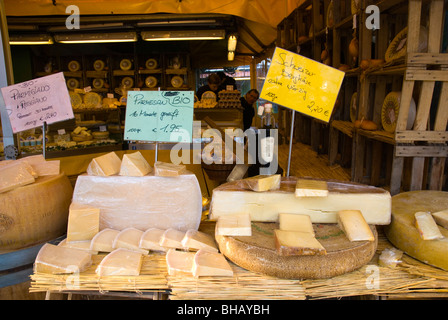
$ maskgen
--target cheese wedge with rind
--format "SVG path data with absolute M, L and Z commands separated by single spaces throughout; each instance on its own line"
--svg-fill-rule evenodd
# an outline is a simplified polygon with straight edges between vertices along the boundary
M 122 159 L 121 164 L 119 175 L 126 176 L 144 176 L 148 174 L 152 171 L 152 167 L 150 165 L 139 151 L 132 153 L 124 154 Z
M 91 255 L 87 252 L 77 249 L 61 246 L 54 245 L 49 243 L 47 243 L 42 246 L 37 255 L 34 264 L 34 273 L 49 273 L 53 274 L 74 273 L 84 272 L 92 263 Z
M 140 275 L 141 268 L 143 259 L 143 255 L 141 253 L 123 248 L 118 248 L 113 251 L 105 256 L 97 267 L 95 271 L 98 276 L 136 276 Z
M 219 217 L 216 226 L 216 234 L 226 236 L 251 236 L 252 234 L 251 220 L 249 214 L 243 214 L 239 215 L 235 214 L 236 215 L 224 215 Z
M 116 237 L 120 232 L 121 231 L 113 229 L 107 228 L 106 228 L 97 233 L 92 239 L 91 242 L 91 250 L 99 252 L 112 252 L 114 249 L 113 245 Z
M 160 241 L 163 235 L 163 233 L 167 230 L 155 228 L 150 228 L 143 233 L 140 239 L 139 246 L 140 248 L 152 251 L 164 252 L 168 249 L 159 245 Z
M 280 174 L 274 174 L 272 175 L 259 175 L 243 179 L 242 181 L 246 187 L 247 188 L 253 191 L 259 192 L 263 192 L 271 190 L 275 190 L 279 189 L 280 186 L 281 176 Z
M 103 155 L 93 158 L 89 164 L 87 168 L 87 174 L 95 176 L 109 176 L 116 175 L 120 172 L 121 164 L 121 160 L 115 152 L 110 152 Z
M 0 167 L 0 193 L 9 191 L 19 187 L 34 183 L 35 182 L 35 178 L 31 172 L 33 171 L 30 165 L 24 162 L 14 162 Z
M 326 250 L 319 241 L 315 238 L 314 234 L 308 232 L 304 232 L 283 230 L 276 229 L 274 232 L 277 254 L 284 256 L 307 255 L 325 255 L 327 254 Z
M 154 172 L 156 176 L 167 177 L 175 177 L 180 175 L 186 171 L 186 166 L 181 164 L 177 165 L 172 163 L 157 161 L 154 164 Z
M 438 211 L 437 212 L 433 212 L 432 215 L 436 223 L 446 229 L 448 229 L 448 209 L 444 210 Z
M 141 253 L 147 255 L 149 251 L 139 247 L 140 241 L 143 234 L 143 231 L 131 227 L 123 230 L 118 233 L 114 240 L 113 245 L 112 245 L 114 249 L 123 248 Z
M 188 274 L 191 275 L 193 272 L 193 267 L 195 252 L 180 251 L 173 249 L 169 249 L 166 255 L 166 259 L 168 274 L 172 276 Z
M 420 211 L 415 213 L 415 225 L 418 230 L 420 235 L 423 240 L 433 240 L 442 239 L 445 237 L 441 233 L 432 215 L 428 212 L 424 212 Z
M 304 232 L 308 232 L 314 235 L 314 231 L 312 223 L 309 215 L 297 214 L 293 214 L 279 213 L 279 226 L 280 230 L 295 231 Z
M 58 242 L 58 246 L 62 246 L 71 248 L 85 251 L 93 255 L 98 254 L 98 251 L 93 251 L 89 248 L 91 248 L 91 240 L 87 240 L 77 241 L 68 242 L 67 239 L 63 239 L 59 244 Z
M 193 272 L 194 277 L 209 276 L 233 276 L 233 271 L 230 265 L 223 254 L 219 253 L 210 252 L 205 250 L 200 250 L 196 252 L 194 257 Z
M 374 241 L 375 239 L 372 231 L 369 226 L 365 220 L 361 211 L 357 210 L 342 210 L 338 212 L 338 224 L 341 229 L 345 234 L 350 241 Z
M 67 241 L 70 242 L 74 241 L 91 240 L 99 231 L 99 223 L 100 209 L 92 206 L 72 202 L 69 208 L 69 213 L 67 231 Z
M 201 250 L 205 250 L 213 252 L 219 252 L 216 244 L 214 238 L 207 234 L 203 232 L 196 230 L 188 230 L 185 235 L 181 242 L 182 247 L 187 249 L 196 251 Z
M 181 231 L 170 228 L 170 229 L 165 230 L 160 240 L 159 245 L 166 248 L 172 248 L 183 249 L 182 240 L 183 240 L 186 233 L 186 232 Z

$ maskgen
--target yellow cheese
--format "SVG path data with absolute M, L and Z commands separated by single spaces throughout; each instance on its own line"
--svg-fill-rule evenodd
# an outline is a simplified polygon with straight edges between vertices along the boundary
M 13 163 L 0 167 L 0 193 L 9 191 L 21 186 L 24 186 L 35 182 L 35 178 L 30 172 L 31 167 L 29 164 L 22 162 L 13 162 Z
M 93 158 L 89 164 L 87 170 L 87 174 L 97 176 L 106 176 L 117 175 L 120 171 L 121 165 L 121 161 L 115 152 L 111 152 L 101 156 Z
M 183 238 L 181 243 L 182 247 L 187 249 L 196 251 L 201 249 L 213 252 L 218 252 L 218 250 L 214 238 L 207 234 L 203 232 L 195 230 L 188 230 L 185 234 L 184 238 Z
M 186 232 L 180 231 L 171 228 L 164 231 L 166 232 L 163 233 L 159 243 L 161 247 L 170 248 L 176 248 L 183 249 L 182 242 Z
M 301 179 L 299 178 L 296 185 L 295 194 L 298 197 L 324 197 L 328 196 L 328 187 L 327 182 L 323 180 L 319 180 Z
M 375 239 L 372 231 L 362 215 L 361 211 L 357 210 L 342 210 L 338 212 L 338 223 L 340 227 L 346 235 L 350 241 L 374 241 Z
M 119 175 L 128 176 L 144 176 L 151 172 L 152 168 L 143 156 L 138 150 L 137 152 L 126 154 L 124 154 L 121 164 Z
M 178 275 L 189 274 L 191 275 L 193 271 L 193 266 L 195 254 L 194 252 L 179 251 L 174 249 L 169 249 L 166 255 L 166 259 L 168 274 L 172 276 Z
M 240 215 L 224 215 L 219 217 L 216 226 L 216 234 L 220 235 L 229 236 L 252 236 L 251 220 L 249 214 L 242 214 Z
M 123 248 L 118 248 L 113 251 L 105 256 L 102 260 L 98 266 L 95 271 L 98 276 L 137 276 L 140 274 L 143 257 L 141 253 Z
M 88 205 L 80 204 L 72 202 L 69 208 L 69 212 L 67 232 L 67 242 L 86 240 L 91 240 L 99 231 L 99 225 L 100 209 Z
M 91 255 L 84 251 L 77 249 L 61 246 L 54 245 L 46 242 L 42 247 L 37 254 L 34 265 L 34 273 L 50 273 L 54 274 L 67 273 L 76 273 L 85 271 L 92 263 Z
M 315 237 L 314 235 L 308 232 L 303 232 L 282 230 L 276 229 L 274 231 L 276 247 L 278 254 L 283 256 L 300 255 L 326 255 L 326 249 L 322 245 Z
M 432 215 L 436 223 L 446 229 L 448 229 L 448 209 L 444 210 L 443 210 L 432 213 Z
M 439 229 L 432 215 L 428 212 L 420 212 L 415 212 L 415 223 L 420 235 L 423 240 L 431 240 L 440 239 L 444 238 Z
M 247 178 L 242 180 L 242 181 L 248 189 L 253 190 L 251 191 L 262 192 L 272 190 L 276 190 L 280 188 L 281 175 L 279 174 L 275 174 L 273 175 L 259 175 L 252 177 Z
M 309 215 L 297 214 L 279 213 L 279 226 L 280 230 L 295 231 L 304 232 L 308 232 L 314 235 L 314 231 L 312 223 Z
M 60 160 L 46 160 L 43 155 L 34 155 L 18 159 L 17 161 L 27 162 L 34 170 L 36 176 L 56 175 L 60 173 Z
M 92 239 L 91 242 L 91 250 L 101 252 L 111 252 L 114 250 L 113 245 L 114 241 L 116 237 L 120 232 L 120 231 L 114 229 L 106 228 L 97 233 Z
M 66 238 L 59 243 L 58 242 L 58 246 L 62 246 L 75 249 L 82 250 L 87 252 L 93 255 L 94 254 L 98 254 L 98 252 L 96 251 L 92 251 L 91 248 L 91 240 L 76 241 L 72 242 L 68 242 Z
M 193 272 L 194 277 L 207 276 L 233 276 L 233 271 L 230 265 L 226 259 L 223 254 L 219 253 L 211 252 L 204 250 L 200 250 L 196 252 L 194 257 Z
M 139 247 L 140 240 L 144 232 L 135 228 L 130 227 L 123 230 L 116 236 L 112 245 L 114 249 L 123 248 L 141 253 L 146 255 L 148 254 L 148 250 L 143 249 Z
M 184 165 L 177 165 L 170 163 L 166 162 L 156 161 L 154 165 L 154 171 L 156 176 L 171 177 L 180 175 L 186 171 L 186 166 Z
M 140 239 L 139 246 L 140 248 L 152 251 L 161 251 L 163 252 L 167 250 L 165 247 L 160 246 L 160 244 L 159 244 L 165 230 L 163 229 L 154 228 L 150 228 L 143 233 Z

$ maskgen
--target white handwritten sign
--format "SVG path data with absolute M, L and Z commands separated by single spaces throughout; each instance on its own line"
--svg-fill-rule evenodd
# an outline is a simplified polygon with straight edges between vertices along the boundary
M 192 142 L 193 113 L 194 109 L 194 91 L 128 91 L 126 111 L 124 139 L 129 140 L 154 141 L 163 142 Z
M 65 80 L 62 72 L 55 74 L 12 85 L 7 87 L 1 88 L 1 90 L 14 134 L 15 133 L 41 126 L 45 122 L 49 124 L 74 118 L 70 97 L 67 89 Z

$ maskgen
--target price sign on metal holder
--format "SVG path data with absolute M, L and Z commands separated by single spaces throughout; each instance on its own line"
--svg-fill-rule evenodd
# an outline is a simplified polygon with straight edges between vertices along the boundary
M 300 55 L 277 47 L 274 52 L 268 72 L 262 90 L 260 94 L 260 98 L 277 104 L 293 110 L 292 115 L 291 130 L 287 176 L 289 174 L 295 115 L 295 111 L 297 111 L 325 122 L 329 122 L 344 76 L 344 72 Z

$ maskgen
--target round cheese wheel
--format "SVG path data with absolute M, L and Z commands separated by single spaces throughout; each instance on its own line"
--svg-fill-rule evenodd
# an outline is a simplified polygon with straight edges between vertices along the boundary
M 385 98 L 383 104 L 381 112 L 381 123 L 383 128 L 386 132 L 393 133 L 395 132 L 399 111 L 401 99 L 401 92 L 393 91 L 388 94 Z M 409 109 L 406 129 L 408 130 L 412 128 L 416 115 L 416 105 L 414 99 L 411 99 L 411 103 Z

